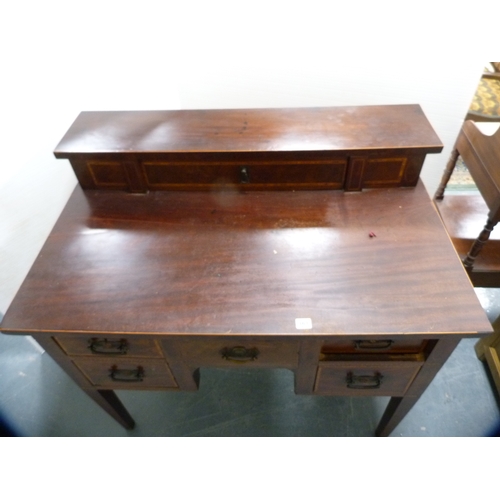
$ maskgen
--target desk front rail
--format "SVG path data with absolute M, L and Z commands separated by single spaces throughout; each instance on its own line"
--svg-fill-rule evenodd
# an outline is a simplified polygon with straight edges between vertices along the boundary
M 133 419 L 114 394 L 113 390 L 197 390 L 200 380 L 200 368 L 208 367 L 223 368 L 287 368 L 295 373 L 295 390 L 296 394 L 349 397 L 362 396 L 368 397 L 391 396 L 391 401 L 377 431 L 377 435 L 389 435 L 415 403 L 457 345 L 459 338 L 452 336 L 433 338 L 418 336 L 380 336 L 376 337 L 358 336 L 248 336 L 116 335 L 100 336 L 92 334 L 57 333 L 53 335 L 34 335 L 36 339 L 89 396 L 122 425 L 131 429 L 134 425 Z

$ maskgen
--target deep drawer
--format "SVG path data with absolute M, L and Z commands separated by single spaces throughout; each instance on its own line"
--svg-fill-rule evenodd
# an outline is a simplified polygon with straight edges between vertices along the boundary
M 53 337 L 66 353 L 71 356 L 78 355 L 88 355 L 98 357 L 106 356 L 121 357 L 125 356 L 146 357 L 162 357 L 161 350 L 154 339 L 135 336 L 118 337 L 120 336 L 101 337 L 86 335 L 71 335 Z
M 320 363 L 317 374 L 314 392 L 318 394 L 341 396 L 403 396 L 421 367 L 423 363 L 406 361 L 386 362 L 355 362 L 342 361 L 329 363 Z
M 173 388 L 178 387 L 166 362 L 162 359 L 130 358 L 102 357 L 98 358 L 90 357 L 77 357 L 72 359 L 73 362 L 94 386 L 118 389 L 128 389 Z
M 174 345 L 177 353 L 181 355 L 187 365 L 196 368 L 204 366 L 227 367 L 231 366 L 235 367 L 240 366 L 266 366 L 290 368 L 295 368 L 298 363 L 298 345 L 297 341 L 281 340 L 267 340 L 247 338 L 230 337 L 218 339 L 180 339 L 168 342 Z

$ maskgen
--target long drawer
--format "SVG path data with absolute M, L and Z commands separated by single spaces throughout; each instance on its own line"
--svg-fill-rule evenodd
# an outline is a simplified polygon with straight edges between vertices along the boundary
M 220 158 L 198 158 L 188 155 L 143 157 L 135 160 L 116 158 L 116 159 L 93 157 L 87 160 L 81 158 L 70 160 L 81 185 L 87 189 L 103 189 L 141 191 L 152 190 L 209 190 L 230 188 L 240 190 L 265 189 L 341 189 L 344 185 L 347 168 L 347 158 L 330 158 L 312 153 L 302 159 L 299 155 L 293 155 L 286 158 L 282 156 L 272 161 L 258 160 L 244 156 L 230 160 Z
M 342 189 L 353 191 L 369 188 L 412 186 L 416 184 L 425 155 L 417 155 L 408 151 L 393 152 L 383 151 L 360 155 L 338 154 L 313 151 L 309 152 L 276 153 L 271 156 L 260 154 L 238 154 L 226 155 L 210 153 L 200 154 L 148 154 L 127 156 L 110 154 L 105 156 L 93 154 L 75 156 L 69 160 L 83 189 L 120 190 L 138 192 L 161 190 L 186 190 L 210 191 L 223 189 L 248 190 L 261 190 Z
M 305 162 L 293 161 L 279 161 L 269 164 L 252 161 L 230 162 L 176 162 L 146 161 L 142 163 L 142 170 L 147 187 L 152 190 L 161 190 L 192 189 L 209 190 L 236 186 L 240 189 L 257 189 L 263 187 L 285 189 L 312 189 L 316 188 L 329 189 L 339 189 L 343 186 L 346 169 L 346 160 L 310 160 Z
M 197 338 L 169 340 L 169 344 L 175 346 L 175 350 L 182 358 L 187 365 L 193 368 L 204 367 L 235 367 L 242 366 L 295 368 L 298 363 L 298 354 L 299 346 L 297 341 L 291 340 L 269 340 L 247 337 L 223 337 L 219 339 Z

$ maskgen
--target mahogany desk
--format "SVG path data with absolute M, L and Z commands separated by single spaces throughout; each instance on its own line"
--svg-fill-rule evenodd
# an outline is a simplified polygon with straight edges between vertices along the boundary
M 77 186 L 1 324 L 2 333 L 32 335 L 90 397 L 126 428 L 135 424 L 113 391 L 117 389 L 197 390 L 201 367 L 281 367 L 295 372 L 295 393 L 340 396 L 392 396 L 376 434 L 389 435 L 421 395 L 462 338 L 490 333 L 492 329 L 417 173 L 426 153 L 440 151 L 441 145 L 418 106 L 389 107 L 153 113 L 156 123 L 144 114 L 81 114 L 55 152 L 70 159 L 85 190 Z M 158 136 L 171 150 L 157 151 Z M 377 129 L 368 127 L 369 115 L 378 122 Z M 131 139 L 131 131 L 138 123 L 142 131 Z M 358 191 L 364 184 L 384 186 Z M 226 128 L 217 125 L 226 112 Z

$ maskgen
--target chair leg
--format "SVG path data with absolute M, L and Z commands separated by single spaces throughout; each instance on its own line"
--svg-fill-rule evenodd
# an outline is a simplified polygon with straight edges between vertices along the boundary
M 466 257 L 463 262 L 464 266 L 468 271 L 472 271 L 475 259 L 480 252 L 484 245 L 488 240 L 492 231 L 497 223 L 488 218 L 487 222 L 477 239 L 474 242 Z
M 434 199 L 437 200 L 442 200 L 444 196 L 444 192 L 447 185 L 450 179 L 456 165 L 459 155 L 458 149 L 454 148 L 452 152 L 449 160 L 444 171 L 441 182 L 435 194 Z

